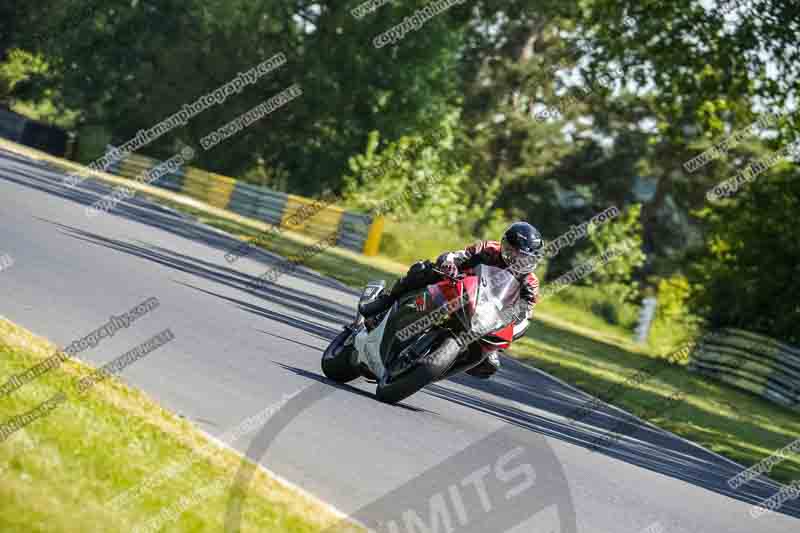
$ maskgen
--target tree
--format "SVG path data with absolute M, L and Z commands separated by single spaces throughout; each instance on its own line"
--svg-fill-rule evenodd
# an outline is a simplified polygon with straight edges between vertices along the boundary
M 621 301 L 635 300 L 638 295 L 638 283 L 634 278 L 635 271 L 644 264 L 645 256 L 642 250 L 641 226 L 639 222 L 641 206 L 634 203 L 612 222 L 590 229 L 589 239 L 590 245 L 587 250 L 578 254 L 576 264 L 591 262 L 598 263 L 603 254 L 609 254 L 610 260 L 592 272 L 589 277 L 590 281 L 602 286 L 604 291 L 614 295 Z
M 197 146 L 200 138 L 296 82 L 304 89 L 302 97 L 236 135 L 236 139 L 198 157 L 198 165 L 237 176 L 262 159 L 270 166 L 289 172 L 292 191 L 313 194 L 330 187 L 338 188 L 349 157 L 364 145 L 369 131 L 378 130 L 389 140 L 434 126 L 450 110 L 449 103 L 455 94 L 452 72 L 460 40 L 459 27 L 465 23 L 462 7 L 457 6 L 425 23 L 424 30 L 411 33 L 395 45 L 378 49 L 373 46 L 374 35 L 397 24 L 414 11 L 412 6 L 377 11 L 368 22 L 356 20 L 341 3 L 267 0 L 218 2 L 211 0 L 116 0 L 97 2 L 49 0 L 38 12 L 32 26 L 59 38 L 54 40 L 21 39 L 17 45 L 46 55 L 51 66 L 47 74 L 34 78 L 32 98 L 51 98 L 63 109 L 79 109 L 82 123 L 104 126 L 113 132 L 113 144 L 125 142 L 142 129 L 149 128 L 188 104 L 280 51 L 288 57 L 287 64 L 237 95 L 193 118 L 188 125 L 172 130 L 146 149 L 149 155 L 169 157 L 181 142 Z
M 800 343 L 797 325 L 800 315 L 800 242 L 797 237 L 796 223 L 800 209 L 800 173 L 796 167 L 787 162 L 774 171 L 761 175 L 741 189 L 731 198 L 703 210 L 700 214 L 710 225 L 707 241 L 707 249 L 697 253 L 690 277 L 693 283 L 693 303 L 712 328 L 731 326 L 775 336 L 787 342 Z

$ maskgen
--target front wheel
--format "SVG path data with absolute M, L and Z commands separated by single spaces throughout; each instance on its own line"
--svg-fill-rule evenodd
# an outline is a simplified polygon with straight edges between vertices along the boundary
M 388 383 L 380 382 L 377 387 L 376 396 L 380 401 L 394 404 L 406 398 L 441 377 L 452 365 L 460 353 L 460 346 L 454 338 L 448 335 L 443 341 L 440 346 L 419 361 L 413 369 L 399 376 L 394 380 Z
M 353 365 L 353 359 L 354 346 L 344 344 L 353 333 L 349 328 L 345 328 L 330 344 L 323 354 L 321 364 L 324 375 L 330 379 L 340 383 L 345 383 L 360 377 L 361 374 L 359 369 Z

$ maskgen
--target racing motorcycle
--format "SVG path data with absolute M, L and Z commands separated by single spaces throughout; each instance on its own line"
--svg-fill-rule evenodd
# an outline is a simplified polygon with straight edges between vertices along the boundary
M 437 271 L 444 279 L 417 291 L 412 291 L 402 296 L 389 310 L 369 319 L 356 312 L 356 318 L 331 343 L 323 354 L 321 363 L 324 375 L 340 384 L 362 377 L 377 383 L 376 397 L 386 403 L 397 403 L 431 383 L 444 379 L 477 366 L 492 352 L 508 348 L 514 340 L 523 336 L 530 325 L 524 311 L 526 307 L 519 297 L 519 283 L 508 270 L 486 265 L 479 265 L 466 273 L 453 276 Z M 367 283 L 359 303 L 368 303 L 383 294 L 386 283 L 382 280 Z

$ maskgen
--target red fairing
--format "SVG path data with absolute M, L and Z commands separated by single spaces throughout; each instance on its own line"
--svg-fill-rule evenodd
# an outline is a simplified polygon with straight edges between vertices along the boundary
M 487 335 L 480 340 L 491 339 L 492 342 L 481 342 L 481 347 L 484 352 L 500 349 L 505 349 L 509 347 L 513 339 L 513 334 L 514 328 L 512 324 Z M 475 309 L 477 290 L 479 278 L 475 276 L 473 268 L 464 269 L 467 276 L 462 281 L 468 284 L 469 295 L 470 313 L 474 313 Z M 506 341 L 499 344 L 494 344 L 500 341 Z
M 436 283 L 428 287 L 429 299 L 418 297 L 416 304 L 419 311 L 439 309 L 452 301 L 453 305 L 451 312 L 461 308 L 459 297 L 463 294 L 466 301 L 468 314 L 475 314 L 478 286 L 480 282 L 480 278 L 474 274 L 474 269 L 466 269 L 465 276 L 454 282 L 448 279 Z M 481 348 L 484 353 L 508 348 L 513 340 L 514 326 L 511 324 L 488 334 L 479 339 Z
M 506 349 L 510 346 L 513 339 L 514 328 L 513 323 L 501 329 L 486 335 L 480 339 L 480 344 L 481 348 L 484 353 L 502 349 Z
M 464 297 L 468 304 L 468 313 L 474 313 L 475 309 L 478 284 L 480 279 L 473 275 L 469 275 L 453 283 L 451 280 L 444 280 L 435 284 L 436 289 L 431 291 L 431 295 L 435 306 L 440 306 L 444 305 L 448 302 L 458 302 L 463 290 Z M 459 302 L 458 308 L 462 307 Z
M 497 241 L 479 241 L 462 250 L 452 252 L 455 262 L 459 269 L 463 272 L 482 264 L 504 268 L 508 267 L 502 258 L 501 249 L 501 243 Z M 522 284 L 521 297 L 529 303 L 530 312 L 534 305 L 540 301 L 539 285 L 539 281 L 535 274 L 531 273 L 520 279 Z M 443 254 L 436 260 L 439 261 L 449 254 Z
M 513 323 L 501 329 L 491 333 L 490 335 L 506 341 L 510 343 L 513 339 L 514 332 L 514 328 Z

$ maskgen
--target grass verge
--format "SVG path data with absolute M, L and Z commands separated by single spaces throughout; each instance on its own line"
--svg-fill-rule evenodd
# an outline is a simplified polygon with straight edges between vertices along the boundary
M 598 334 L 576 329 L 567 324 L 539 320 L 534 323 L 526 337 L 514 345 L 514 356 L 595 396 L 599 396 L 621 382 L 622 388 L 609 403 L 626 410 L 654 424 L 746 466 L 752 466 L 781 448 L 800 438 L 800 420 L 795 413 L 753 395 L 689 372 L 681 365 L 671 366 L 638 385 L 627 383 L 626 378 L 650 363 L 652 357 L 626 337 L 615 339 L 607 334 Z M 787 482 L 800 478 L 800 458 L 796 455 L 776 465 L 768 476 L 777 481 Z M 680 390 L 685 394 L 685 399 L 663 416 L 648 419 L 645 415 L 653 406 L 665 403 L 667 398 Z
M 31 410 L 62 390 L 68 399 L 46 415 L 19 430 L 0 443 L 0 502 L 0 531 L 9 533 L 54 532 L 106 532 L 135 531 L 166 509 L 184 510 L 175 521 L 164 522 L 165 530 L 183 532 L 222 531 L 230 486 L 242 460 L 238 454 L 213 445 L 189 423 L 165 411 L 141 392 L 113 379 L 102 382 L 82 396 L 73 391 L 76 382 L 94 370 L 76 360 L 71 360 L 0 399 L 2 421 Z M 243 502 L 242 531 L 319 532 L 339 521 L 328 509 L 281 484 L 258 469 Z M 0 376 L 17 374 L 55 353 L 55 346 L 0 317 Z M 113 512 L 108 501 L 169 465 L 193 462 L 191 467 Z M 213 452 L 198 460 L 197 451 L 210 445 Z M 193 505 L 179 505 L 183 496 L 196 500 Z M 220 490 L 204 490 L 218 482 Z

